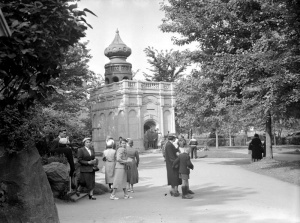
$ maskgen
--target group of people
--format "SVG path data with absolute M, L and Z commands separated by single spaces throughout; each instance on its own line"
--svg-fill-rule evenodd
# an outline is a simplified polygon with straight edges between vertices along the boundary
M 105 163 L 105 180 L 109 187 L 111 192 L 110 199 L 115 200 L 119 199 L 116 195 L 117 190 L 121 188 L 124 193 L 124 199 L 132 198 L 128 192 L 134 193 L 133 185 L 139 182 L 138 166 L 139 164 L 139 151 L 133 147 L 133 140 L 129 138 L 127 139 L 120 137 L 117 144 L 112 137 L 108 136 L 106 140 L 106 148 L 103 153 L 103 160 Z M 189 142 L 188 146 L 184 137 L 178 138 L 171 134 L 167 136 L 167 141 L 164 145 L 164 156 L 166 164 L 168 185 L 171 185 L 170 195 L 176 197 L 180 196 L 178 186 L 181 185 L 182 195 L 182 199 L 192 199 L 194 192 L 189 189 L 189 181 L 190 169 L 194 169 L 191 159 L 194 155 L 197 159 L 197 141 L 193 137 Z M 95 172 L 99 170 L 98 165 L 98 160 L 95 156 L 95 152 L 92 143 L 91 138 L 83 138 L 83 147 L 79 148 L 77 154 L 78 163 L 80 164 L 80 176 L 76 193 L 79 197 L 82 186 L 88 189 L 88 197 L 92 200 L 96 200 L 93 194 L 95 186 Z M 53 140 L 50 151 L 53 153 L 63 153 L 66 157 L 70 166 L 70 177 L 72 177 L 75 170 L 73 155 L 69 140 L 66 129 L 61 129 L 57 138 Z M 264 145 L 259 138 L 258 134 L 255 134 L 249 145 L 248 149 L 253 161 L 261 160 L 265 151 Z
M 119 188 L 122 188 L 124 192 L 124 199 L 132 198 L 127 192 L 134 192 L 133 184 L 138 183 L 139 178 L 138 174 L 139 156 L 138 150 L 133 147 L 133 140 L 129 138 L 127 139 L 120 137 L 118 143 L 115 143 L 112 137 L 107 136 L 106 147 L 103 154 L 103 160 L 105 163 L 105 180 L 111 191 L 110 199 L 117 200 L 116 193 Z M 93 147 L 91 138 L 86 137 L 82 140 L 83 146 L 77 150 L 77 161 L 80 165 L 80 176 L 76 185 L 75 192 L 78 197 L 80 193 L 83 187 L 87 188 L 89 200 L 96 200 L 96 198 L 93 194 L 95 186 L 95 172 L 99 170 L 98 165 L 98 160 L 95 156 L 95 152 Z M 73 152 L 67 133 L 67 129 L 60 129 L 58 137 L 53 140 L 50 151 L 52 153 L 64 154 L 68 161 L 70 168 L 69 176 L 71 183 L 75 168 Z
M 134 193 L 133 185 L 137 183 L 139 179 L 138 172 L 139 158 L 139 154 L 138 150 L 133 147 L 133 140 L 129 138 L 127 139 L 120 137 L 119 140 L 119 145 L 116 145 L 112 137 L 107 137 L 106 144 L 106 148 L 103 154 L 103 160 L 105 163 L 105 180 L 109 187 L 111 191 L 110 200 L 116 200 L 120 199 L 116 195 L 116 193 L 119 188 L 123 189 L 124 195 L 124 199 L 133 198 L 127 193 L 129 192 Z
M 263 144 L 262 141 L 260 139 L 258 134 L 254 134 L 254 138 L 250 141 L 248 148 L 248 152 L 251 156 L 251 161 L 253 162 L 261 160 L 263 157 L 264 156 L 265 158 L 266 150 L 266 146 L 265 141 Z
M 194 192 L 190 190 L 189 185 L 189 181 L 190 169 L 194 169 L 191 159 L 189 155 L 190 151 L 190 147 L 188 147 L 186 141 L 183 137 L 178 140 L 175 135 L 168 135 L 168 140 L 165 144 L 164 148 L 165 152 L 165 157 L 167 173 L 167 179 L 168 183 L 171 187 L 170 194 L 175 197 L 179 197 L 180 195 L 178 188 L 181 184 L 182 196 L 183 199 L 191 199 L 194 197 L 190 194 L 194 194 Z

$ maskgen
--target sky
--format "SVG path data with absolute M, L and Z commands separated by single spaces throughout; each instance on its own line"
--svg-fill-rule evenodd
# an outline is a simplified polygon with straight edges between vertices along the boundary
M 164 17 L 164 12 L 160 10 L 160 4 L 158 4 L 164 0 L 82 0 L 78 2 L 78 7 L 81 9 L 86 8 L 98 15 L 96 17 L 89 13 L 87 13 L 86 21 L 94 28 L 86 30 L 86 37 L 81 40 L 84 41 L 89 41 L 88 47 L 93 58 L 90 61 L 89 68 L 97 74 L 104 76 L 104 65 L 110 61 L 104 54 L 104 50 L 111 44 L 114 39 L 117 28 L 122 41 L 132 50 L 132 54 L 127 58 L 127 62 L 132 63 L 132 71 L 136 72 L 138 69 L 140 70 L 135 78 L 141 80 L 145 79 L 142 74 L 144 72 L 152 73 L 147 70 L 150 66 L 144 53 L 144 49 L 150 46 L 158 50 L 168 50 L 172 49 L 177 50 L 183 50 L 189 47 L 187 46 L 182 47 L 173 45 L 171 37 L 177 34 L 163 33 L 158 26 L 162 24 L 162 20 Z

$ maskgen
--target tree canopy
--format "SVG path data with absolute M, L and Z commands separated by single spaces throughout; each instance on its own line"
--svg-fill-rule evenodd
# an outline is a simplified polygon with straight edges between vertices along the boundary
M 199 47 L 190 54 L 192 61 L 201 64 L 201 71 L 194 73 L 191 77 L 198 85 L 205 86 L 206 91 L 202 91 L 196 101 L 193 96 L 189 102 L 197 101 L 195 107 L 204 107 L 194 114 L 204 117 L 212 116 L 220 120 L 224 119 L 229 113 L 229 108 L 234 107 L 234 111 L 238 111 L 245 122 L 251 123 L 265 123 L 268 116 L 299 117 L 300 79 L 299 75 L 300 55 L 299 41 L 300 33 L 299 25 L 300 2 L 291 0 L 266 1 L 260 0 L 220 0 L 214 1 L 204 0 L 200 1 L 186 0 L 182 1 L 170 0 L 161 6 L 165 14 L 165 18 L 161 27 L 162 31 L 178 33 L 182 36 L 174 38 L 174 42 L 180 45 L 197 42 Z M 188 88 L 190 80 L 182 80 L 180 88 Z M 193 95 L 194 90 L 190 90 L 186 95 Z M 180 108 L 184 110 L 187 106 L 179 104 Z M 210 110 L 204 109 L 209 103 Z
M 18 105 L 20 109 L 26 108 L 33 104 L 35 99 L 41 100 L 47 97 L 47 93 L 53 90 L 53 86 L 48 83 L 51 78 L 57 78 L 61 74 L 63 69 L 62 64 L 65 54 L 69 48 L 79 41 L 79 39 L 85 36 L 85 31 L 89 25 L 84 18 L 87 12 L 93 13 L 89 9 L 79 10 L 76 4 L 70 4 L 68 0 L 58 1 L 54 0 L 36 1 L 29 0 L 25 1 L 9 0 L 5 0 L 0 3 L 2 10 L 12 34 L 12 37 L 1 37 L 0 46 L 0 106 L 2 110 L 8 105 Z
M 159 51 L 151 47 L 147 47 L 144 51 L 148 58 L 148 62 L 152 67 L 152 69 L 148 69 L 152 72 L 151 74 L 143 73 L 147 81 L 155 81 L 174 82 L 184 75 L 184 73 L 189 65 L 190 65 L 190 61 L 188 56 L 188 50 L 182 52 L 178 51 L 171 50 Z
M 95 82 L 95 74 L 88 70 L 87 62 L 90 58 L 85 43 L 78 43 L 81 38 L 85 36 L 85 31 L 90 25 L 85 21 L 86 12 L 95 14 L 87 9 L 80 10 L 71 1 L 61 0 L 46 0 L 41 2 L 30 0 L 19 1 L 3 0 L 0 5 L 12 33 L 11 37 L 0 37 L 0 103 L 1 125 L 0 132 L 1 144 L 6 150 L 13 152 L 34 147 L 35 138 L 41 137 L 41 132 L 45 126 L 52 126 L 56 131 L 59 125 L 71 128 L 75 132 L 83 124 L 73 118 L 78 116 L 78 107 L 87 105 L 83 100 L 88 92 L 89 84 Z

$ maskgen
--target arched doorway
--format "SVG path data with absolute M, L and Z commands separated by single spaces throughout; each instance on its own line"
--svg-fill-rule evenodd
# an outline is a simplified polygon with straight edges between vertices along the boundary
M 145 122 L 147 123 L 144 124 L 144 133 L 145 135 L 146 131 L 152 128 L 155 129 L 156 125 L 155 121 L 153 120 L 149 120 Z
M 157 135 L 156 128 L 156 124 L 154 120 L 149 120 L 145 122 L 144 127 L 144 145 L 145 149 L 156 149 L 157 147 L 158 133 Z

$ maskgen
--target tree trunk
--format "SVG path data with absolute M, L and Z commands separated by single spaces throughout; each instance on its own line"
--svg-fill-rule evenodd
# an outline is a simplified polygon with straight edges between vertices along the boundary
M 215 132 L 216 136 L 216 148 L 217 150 L 219 146 L 218 141 L 218 130 L 216 128 Z
M 273 159 L 272 144 L 271 140 L 272 138 L 272 134 L 271 117 L 271 113 L 269 112 L 267 113 L 266 128 L 266 158 Z
M 231 131 L 229 131 L 229 146 L 232 147 L 232 142 Z

